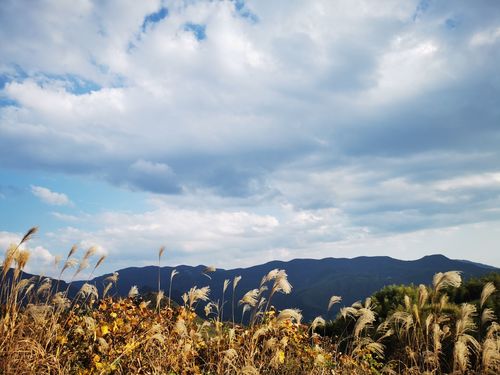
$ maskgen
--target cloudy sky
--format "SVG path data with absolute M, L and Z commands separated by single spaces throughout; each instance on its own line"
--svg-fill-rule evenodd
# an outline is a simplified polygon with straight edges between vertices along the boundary
M 155 262 L 158 247 L 165 244 L 164 264 L 210 264 L 225 268 L 247 266 L 278 259 L 387 255 L 402 259 L 414 259 L 433 253 L 500 266 L 500 5 L 496 0 L 458 1 L 267 0 L 225 1 L 130 1 L 53 0 L 37 1 L 3 0 L 0 9 L 0 244 L 2 250 L 31 226 L 40 225 L 40 231 L 30 245 L 32 252 L 30 271 L 51 273 L 55 254 L 65 255 L 73 243 L 82 251 L 95 244 L 108 258 L 100 272 Z

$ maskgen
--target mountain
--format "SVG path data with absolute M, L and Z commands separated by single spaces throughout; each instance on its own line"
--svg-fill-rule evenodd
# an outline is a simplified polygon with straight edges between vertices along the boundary
M 497 268 L 489 265 L 481 264 L 483 263 L 474 262 L 467 260 L 459 260 L 462 262 L 473 264 L 479 267 L 488 269 L 492 271 L 493 273 L 496 269 Z
M 278 309 L 294 307 L 301 309 L 306 321 L 320 315 L 331 319 L 337 311 L 333 310 L 327 314 L 326 308 L 330 297 L 335 294 L 343 297 L 341 305 L 349 305 L 355 301 L 363 299 L 385 286 L 393 284 L 431 284 L 434 273 L 454 270 L 461 271 L 464 279 L 492 272 L 500 272 L 498 268 L 476 264 L 469 261 L 453 260 L 441 255 L 431 255 L 412 261 L 404 261 L 385 256 L 348 258 L 327 258 L 319 260 L 309 259 L 295 259 L 287 262 L 275 261 L 247 268 L 240 268 L 228 270 L 220 269 L 210 275 L 211 279 L 201 273 L 207 267 L 202 265 L 194 267 L 183 265 L 174 268 L 180 273 L 174 279 L 172 285 L 172 299 L 181 304 L 181 295 L 193 286 L 203 287 L 208 285 L 211 289 L 210 298 L 215 301 L 221 300 L 224 279 L 233 280 L 235 276 L 242 276 L 235 293 L 236 302 L 250 289 L 258 288 L 262 277 L 275 268 L 286 270 L 289 280 L 293 287 L 292 293 L 288 295 L 276 294 L 271 303 Z M 158 267 L 154 266 L 141 267 L 133 267 L 120 270 L 117 288 L 112 288 L 111 293 L 124 296 L 133 285 L 137 285 L 141 293 L 153 292 L 157 290 L 158 276 Z M 161 287 L 168 294 L 170 275 L 174 267 L 160 267 Z M 232 284 L 225 293 L 226 304 L 224 310 L 224 317 L 231 318 L 231 310 Z M 105 279 L 109 274 L 94 278 L 92 282 L 101 290 L 105 284 Z M 241 308 L 237 309 L 236 318 L 241 317 Z M 76 282 L 75 287 L 84 283 Z

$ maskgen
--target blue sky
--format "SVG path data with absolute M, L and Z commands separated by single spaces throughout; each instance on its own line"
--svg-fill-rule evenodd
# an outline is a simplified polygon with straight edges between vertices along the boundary
M 36 2 L 6 0 L 0 9 L 0 247 L 5 248 L 31 226 L 41 226 L 31 245 L 30 271 L 52 274 L 57 253 L 64 256 L 74 243 L 83 250 L 94 245 L 108 258 L 100 272 L 154 263 L 159 246 L 166 245 L 164 264 L 211 264 L 224 268 L 252 265 L 275 259 L 387 255 L 410 260 L 433 253 L 500 266 L 500 7 L 493 1 L 249 1 L 64 1 Z

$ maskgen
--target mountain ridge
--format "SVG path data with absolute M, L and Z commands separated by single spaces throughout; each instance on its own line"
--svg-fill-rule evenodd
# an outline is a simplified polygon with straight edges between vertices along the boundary
M 208 277 L 202 273 L 206 265 L 190 266 L 186 265 L 160 267 L 161 288 L 168 291 L 171 271 L 175 268 L 179 273 L 174 279 L 172 285 L 172 299 L 181 304 L 181 295 L 193 286 L 211 286 L 210 298 L 215 301 L 221 300 L 223 284 L 225 279 L 233 280 L 235 276 L 243 276 L 234 295 L 237 302 L 246 291 L 259 287 L 261 278 L 274 268 L 284 269 L 293 288 L 292 293 L 288 295 L 275 294 L 271 303 L 278 309 L 293 307 L 301 309 L 306 320 L 312 319 L 316 316 L 333 317 L 335 310 L 328 313 L 325 308 L 331 295 L 339 295 L 343 297 L 343 306 L 369 296 L 386 285 L 399 284 L 430 284 L 435 273 L 455 270 L 461 271 L 464 279 L 492 272 L 499 272 L 499 269 L 491 266 L 479 265 L 472 262 L 452 259 L 440 254 L 433 254 L 414 260 L 402 260 L 386 256 L 361 256 L 353 258 L 337 258 L 329 257 L 321 259 L 299 258 L 286 261 L 276 260 L 245 268 L 225 269 L 218 269 Z M 137 285 L 141 293 L 156 292 L 158 282 L 158 266 L 152 265 L 141 267 L 128 267 L 117 271 L 119 275 L 117 286 L 111 292 L 122 296 L 126 295 L 132 285 Z M 230 285 L 225 295 L 224 316 L 230 317 L 231 305 L 226 302 L 232 299 L 232 289 Z M 101 291 L 104 286 L 104 279 L 111 274 L 105 274 L 91 280 Z M 237 317 L 241 315 L 241 309 L 237 307 Z M 73 283 L 77 286 L 83 285 L 83 281 Z

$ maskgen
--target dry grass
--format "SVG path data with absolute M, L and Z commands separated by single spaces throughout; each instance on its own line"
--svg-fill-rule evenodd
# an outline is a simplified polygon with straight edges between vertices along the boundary
M 469 304 L 454 307 L 447 302 L 446 288 L 460 286 L 461 278 L 457 271 L 435 274 L 432 288 L 420 284 L 416 298 L 404 297 L 404 308 L 395 312 L 378 326 L 371 298 L 342 308 L 338 318 L 345 326 L 343 335 L 334 338 L 320 335 L 327 322 L 319 316 L 309 325 L 303 325 L 301 312 L 296 309 L 274 310 L 270 301 L 276 293 L 289 294 L 293 289 L 284 270 L 273 270 L 264 276 L 258 288 L 248 291 L 238 303 L 249 316 L 250 325 L 236 324 L 234 294 L 241 277 L 224 281 L 222 301 L 210 301 L 210 288 L 194 286 L 183 295 L 184 305 L 174 309 L 170 303 L 171 287 L 176 271 L 171 273 L 167 304 L 160 303 L 166 298 L 159 282 L 156 299 L 151 306 L 138 298 L 137 288 L 132 287 L 127 298 L 114 299 L 106 296 L 119 279 L 116 273 L 109 277 L 103 293 L 99 295 L 95 285 L 86 282 L 73 300 L 68 299 L 68 290 L 62 291 L 48 278 L 22 279 L 22 272 L 30 258 L 24 244 L 36 233 L 36 227 L 27 232 L 21 243 L 8 247 L 1 270 L 0 307 L 0 374 L 250 374 L 365 374 L 398 373 L 412 374 L 467 373 L 495 374 L 500 372 L 500 329 L 492 310 L 484 305 L 496 291 L 493 284 L 485 284 L 479 307 Z M 80 262 L 73 259 L 77 250 L 75 246 L 70 251 L 60 271 L 60 276 L 70 268 L 77 268 L 71 280 L 88 265 L 96 250 L 88 249 Z M 222 314 L 225 292 L 231 291 L 231 323 L 224 322 Z M 325 313 L 342 300 L 337 295 L 325 302 Z M 202 320 L 194 312 L 199 304 L 205 307 L 206 316 Z M 204 273 L 207 277 L 216 270 L 209 267 Z M 486 333 L 482 338 L 477 330 L 480 325 Z M 161 248 L 158 254 L 159 265 L 165 248 Z M 102 256 L 95 264 L 92 274 L 103 260 Z

